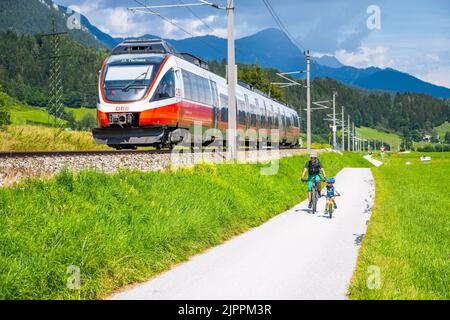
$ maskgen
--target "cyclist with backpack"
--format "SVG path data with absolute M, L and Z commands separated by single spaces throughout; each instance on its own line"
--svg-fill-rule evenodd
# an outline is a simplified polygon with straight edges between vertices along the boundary
M 319 193 L 321 189 L 321 185 L 320 181 L 322 180 L 321 172 L 323 175 L 323 180 L 326 181 L 326 174 L 324 169 L 318 158 L 316 153 L 310 153 L 310 159 L 306 162 L 301 178 L 304 182 L 304 177 L 307 171 L 308 173 L 308 197 L 309 203 L 308 208 L 312 208 L 312 191 L 315 183 L 318 182 Z

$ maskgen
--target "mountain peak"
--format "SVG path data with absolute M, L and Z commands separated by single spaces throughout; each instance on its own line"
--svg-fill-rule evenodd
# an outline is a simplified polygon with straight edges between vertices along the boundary
M 344 66 L 335 56 L 329 55 L 324 55 L 320 57 L 315 57 L 314 60 L 316 60 L 318 64 L 329 67 L 334 68 L 339 68 L 343 66 Z

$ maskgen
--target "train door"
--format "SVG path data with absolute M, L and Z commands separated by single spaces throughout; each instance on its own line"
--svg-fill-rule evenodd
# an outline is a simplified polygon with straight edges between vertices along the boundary
M 212 127 L 216 129 L 218 128 L 219 107 L 218 98 L 218 92 L 216 82 L 210 80 L 212 97 L 212 104 L 213 108 L 212 117 Z

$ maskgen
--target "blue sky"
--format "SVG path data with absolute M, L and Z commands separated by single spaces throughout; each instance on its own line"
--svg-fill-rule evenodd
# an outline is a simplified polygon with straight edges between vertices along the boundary
M 292 35 L 305 47 L 317 54 L 334 54 L 342 63 L 358 67 L 389 67 L 412 74 L 423 80 L 445 86 L 450 88 L 450 1 L 446 0 L 419 1 L 415 0 L 339 0 L 269 0 L 272 5 Z M 153 34 L 168 38 L 185 38 L 190 36 L 157 17 L 151 15 L 128 12 L 127 7 L 140 6 L 133 0 L 54 0 L 58 3 L 66 6 L 75 5 L 97 27 L 113 36 L 135 36 L 145 34 Z M 192 11 L 206 22 L 209 28 L 185 8 L 161 9 L 162 14 L 170 18 L 194 35 L 211 34 L 226 37 L 226 17 L 224 12 L 207 7 L 191 7 Z M 274 27 L 275 23 L 261 0 L 235 0 L 236 11 L 235 24 L 237 37 L 247 36 L 268 27 Z M 380 29 L 369 29 L 366 22 L 370 15 L 366 9 L 371 5 L 376 5 L 380 10 Z M 198 0 L 138 0 L 149 5 L 185 3 L 192 3 Z M 215 0 L 220 4 L 225 4 L 225 0 Z

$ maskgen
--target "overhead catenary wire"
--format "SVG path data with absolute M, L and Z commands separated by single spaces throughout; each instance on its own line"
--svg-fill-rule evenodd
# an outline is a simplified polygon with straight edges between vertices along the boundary
M 198 15 L 195 12 L 195 11 L 188 6 L 185 6 L 186 9 L 200 22 L 207 28 L 211 31 L 213 35 L 219 38 L 223 38 L 219 35 L 218 35 L 216 31 L 206 22 Z M 244 55 L 245 55 L 245 52 L 240 49 L 241 48 L 235 47 L 235 50 L 240 53 Z M 182 0 L 178 0 L 179 3 L 183 5 L 187 5 L 185 4 L 187 3 Z
M 282 20 L 281 20 L 276 12 L 270 3 L 269 0 L 263 0 L 264 4 L 280 29 L 293 44 L 303 51 L 306 51 L 305 47 L 299 42 L 295 39 L 286 27 Z
M 133 0 L 137 3 L 145 8 L 148 12 L 157 16 L 163 20 L 169 23 L 182 31 L 192 37 L 196 37 L 195 35 L 184 28 L 177 23 L 170 19 L 164 16 L 160 13 L 150 8 L 144 3 L 138 0 Z M 196 38 L 198 40 L 207 46 L 213 49 L 219 53 L 222 53 L 221 50 L 205 41 L 200 38 Z
M 213 28 L 201 18 L 188 6 L 185 6 L 186 9 L 195 17 L 207 28 L 216 36 L 219 37 Z M 185 5 L 187 4 L 182 0 L 178 0 L 179 3 Z

